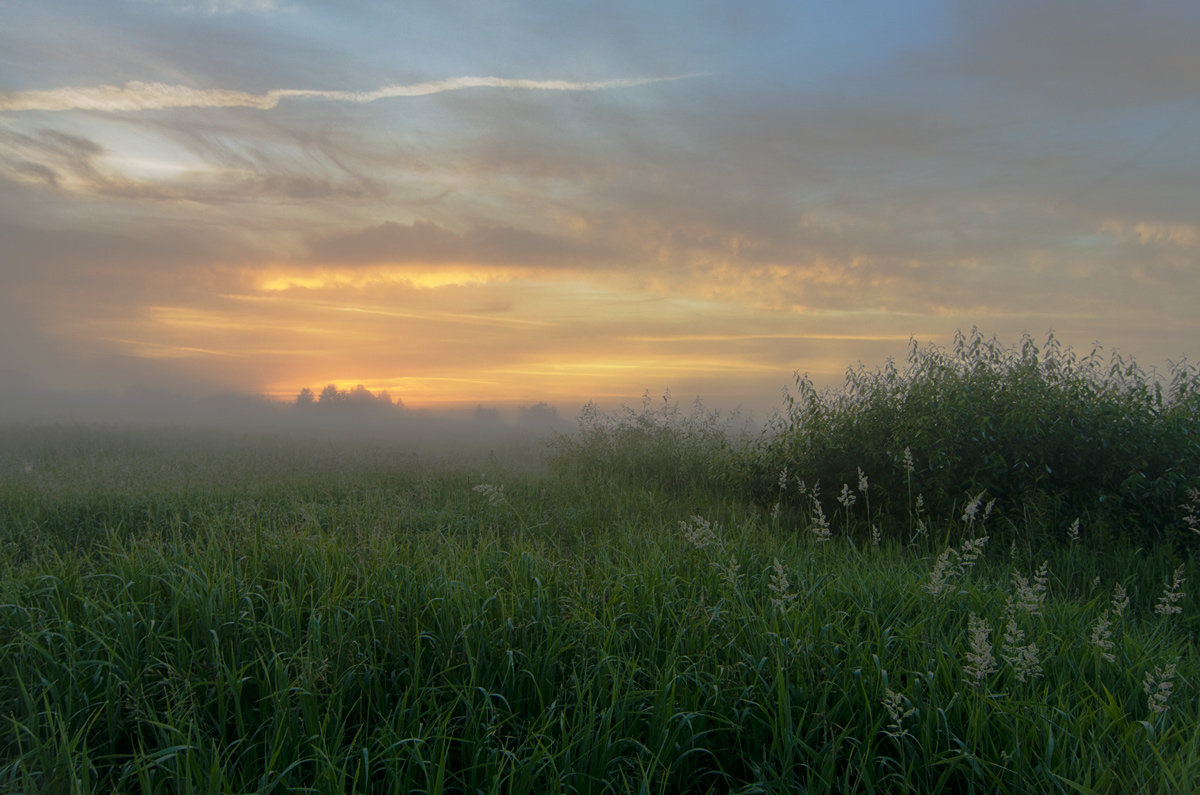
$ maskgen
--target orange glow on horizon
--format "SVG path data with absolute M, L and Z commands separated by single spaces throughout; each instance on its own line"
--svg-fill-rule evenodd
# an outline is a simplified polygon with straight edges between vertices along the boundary
M 642 393 L 660 394 L 668 390 L 685 399 L 698 394 L 718 394 L 725 383 L 761 383 L 763 400 L 770 403 L 791 380 L 793 368 L 786 364 L 740 361 L 717 358 L 652 356 L 582 360 L 564 356 L 559 359 L 485 369 L 470 377 L 447 375 L 421 375 L 394 377 L 322 378 L 315 376 L 276 382 L 262 390 L 264 395 L 283 402 L 292 402 L 303 387 L 318 393 L 329 384 L 347 392 L 361 385 L 374 394 L 386 391 L 392 399 L 412 408 L 450 408 L 458 406 L 531 404 L 542 400 L 568 410 L 591 400 L 610 403 L 636 401 Z M 834 357 L 809 361 L 806 371 L 821 376 L 840 376 L 844 371 L 845 361 Z M 705 383 L 708 388 L 698 391 L 691 385 Z
M 230 270 L 237 278 L 222 291 L 143 306 L 137 315 L 111 318 L 95 325 L 91 336 L 117 344 L 124 355 L 142 359 L 176 359 L 218 386 L 292 403 L 304 387 L 318 394 L 329 384 L 348 392 L 360 385 L 376 395 L 385 392 L 408 408 L 428 409 L 549 402 L 565 412 L 592 400 L 607 406 L 637 401 L 644 392 L 721 399 L 724 394 L 759 405 L 771 404 L 797 368 L 823 384 L 836 382 L 864 351 L 907 341 L 910 335 L 893 333 L 871 311 L 765 312 L 752 302 L 659 291 L 574 271 L 552 272 L 450 265 L 444 267 L 400 266 L 314 268 L 271 265 L 262 270 Z
M 521 275 L 517 270 L 502 268 L 481 268 L 467 264 L 457 263 L 436 266 L 408 265 L 392 265 L 357 268 L 338 268 L 320 267 L 312 268 L 278 267 L 255 276 L 254 288 L 262 292 L 282 292 L 297 288 L 309 290 L 325 290 L 341 288 L 361 289 L 381 285 L 405 285 L 425 289 L 433 289 L 450 286 L 482 285 L 498 281 L 510 281 Z

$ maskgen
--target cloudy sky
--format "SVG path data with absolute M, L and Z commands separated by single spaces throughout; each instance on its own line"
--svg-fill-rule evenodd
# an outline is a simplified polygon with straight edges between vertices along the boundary
M 1022 331 L 1055 335 L 1085 353 L 1095 340 L 1152 366 L 1196 354 L 1200 309 L 1200 3 L 1087 0 L 906 0 L 902 2 L 574 2 L 295 0 L 9 0 L 0 7 L 0 376 L 8 383 L 79 394 L 153 388 L 182 393 L 255 392 L 284 397 L 329 383 L 389 390 L 410 405 L 552 401 L 570 412 L 589 397 L 611 403 L 665 390 L 720 406 L 773 406 L 795 369 L 832 384 L 849 364 L 904 357 L 910 337 L 945 345 L 959 327 L 1016 343 Z

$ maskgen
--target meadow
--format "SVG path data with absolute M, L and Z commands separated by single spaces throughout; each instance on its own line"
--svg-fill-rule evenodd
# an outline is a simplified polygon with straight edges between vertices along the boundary
M 1200 515 L 1200 376 L 1184 364 L 1161 376 L 1096 351 L 1082 358 L 1054 342 L 1006 347 L 972 332 L 945 349 L 914 346 L 906 364 L 851 369 L 843 389 L 821 393 L 800 377 L 777 416 L 762 429 L 664 397 L 613 413 L 585 406 L 577 430 L 535 448 L 525 441 L 457 457 L 388 437 L 106 426 L 6 426 L 0 433 L 0 787 L 12 792 L 1023 792 L 1200 792 L 1196 578 Z

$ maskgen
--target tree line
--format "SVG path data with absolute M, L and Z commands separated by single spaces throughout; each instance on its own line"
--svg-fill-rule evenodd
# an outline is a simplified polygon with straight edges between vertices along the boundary
M 292 404 L 301 411 L 342 416 L 380 416 L 405 410 L 404 402 L 398 397 L 393 397 L 386 389 L 374 394 L 361 383 L 350 389 L 339 389 L 336 384 L 327 384 L 318 394 L 308 387 L 300 390 Z M 540 401 L 531 405 L 521 406 L 517 409 L 516 422 L 523 424 L 552 424 L 565 422 L 557 408 L 545 401 Z M 477 405 L 473 414 L 474 420 L 482 422 L 502 422 L 500 410 L 491 406 Z
M 360 412 L 397 410 L 404 408 L 401 398 L 393 398 L 386 389 L 374 394 L 360 383 L 351 389 L 340 389 L 334 384 L 330 383 L 322 389 L 319 394 L 306 386 L 297 394 L 294 404 L 301 409 L 347 410 Z

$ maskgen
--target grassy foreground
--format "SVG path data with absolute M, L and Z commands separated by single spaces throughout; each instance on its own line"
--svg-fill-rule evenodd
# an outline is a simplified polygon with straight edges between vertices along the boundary
M 85 428 L 0 431 L 0 792 L 1200 792 L 1200 749 L 1194 535 L 1139 537 L 1098 521 L 1007 511 L 967 483 L 952 510 L 920 509 L 921 461 L 821 492 L 794 458 L 758 499 L 743 485 L 748 457 L 779 450 L 778 438 L 740 445 L 710 416 L 646 412 L 605 419 L 592 411 L 545 472 L 501 463 L 431 466 L 401 446 Z M 674 462 L 653 479 L 604 464 L 631 455 Z
M 147 453 L 160 475 L 141 473 L 138 484 L 90 486 L 81 462 L 5 469 L 2 568 L 0 587 L 0 787 L 25 792 L 856 791 L 1194 792 L 1200 785 L 1195 609 L 1184 592 L 1195 566 L 1168 548 L 1091 548 L 1086 526 L 1053 549 L 988 548 L 988 520 L 946 517 L 913 546 L 800 533 L 788 517 L 699 493 L 676 497 L 566 476 L 444 471 L 327 456 L 314 458 L 315 475 L 298 475 L 291 451 L 248 480 L 232 448 L 226 466 L 178 478 L 189 455 L 181 441 L 178 456 Z M 121 432 L 103 441 L 109 449 L 138 448 L 138 435 Z

